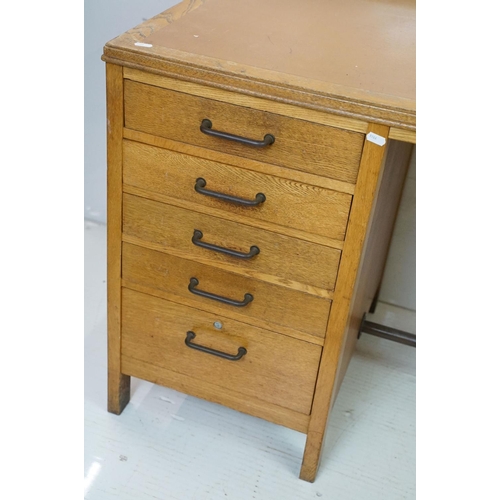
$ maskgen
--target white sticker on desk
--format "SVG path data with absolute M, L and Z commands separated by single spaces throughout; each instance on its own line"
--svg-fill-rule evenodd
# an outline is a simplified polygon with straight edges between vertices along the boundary
M 369 141 L 381 146 L 385 145 L 386 141 L 387 140 L 383 137 L 379 135 L 372 132 L 371 132 L 367 134 L 366 139 Z
M 139 42 L 135 42 L 134 46 L 145 47 L 149 48 L 153 47 L 153 45 L 148 43 Z

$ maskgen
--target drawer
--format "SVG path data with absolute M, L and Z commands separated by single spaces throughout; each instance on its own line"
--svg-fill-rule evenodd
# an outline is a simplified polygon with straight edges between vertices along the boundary
M 309 414 L 313 396 L 321 351 L 321 347 L 285 336 L 134 291 L 122 289 L 122 337 L 121 341 L 122 369 L 125 374 L 135 376 L 135 369 L 143 373 L 148 366 L 153 381 L 160 370 L 163 376 L 170 371 L 198 381 L 200 385 L 211 384 L 242 394 L 242 399 L 246 395 L 305 414 Z M 236 360 L 226 359 L 210 353 L 186 346 L 187 332 L 194 332 L 195 336 L 189 342 L 198 346 L 235 356 L 239 354 L 241 358 Z M 218 321 L 222 326 L 218 329 L 214 326 Z M 243 355 L 242 348 L 247 351 Z
M 325 333 L 331 301 L 305 293 L 227 272 L 217 268 L 124 242 L 122 254 L 122 275 L 124 280 L 174 294 L 182 298 L 197 301 L 195 306 L 206 310 L 215 307 L 269 323 L 270 328 L 275 329 L 280 325 L 323 338 Z M 228 304 L 220 301 L 222 296 L 238 303 Z M 194 278 L 198 284 L 190 281 Z M 207 292 L 200 296 L 200 292 Z
M 125 117 L 125 127 L 135 130 L 219 151 L 297 170 L 304 171 L 352 183 L 356 181 L 364 138 L 362 134 L 257 110 L 125 80 L 124 85 Z M 256 140 L 262 140 L 267 133 L 275 136 L 275 143 L 260 148 L 206 135 L 200 131 L 201 121 L 208 118 L 212 124 L 212 130 L 220 131 Z
M 123 200 L 123 231 L 124 237 L 138 238 L 162 247 L 169 253 L 202 263 L 211 264 L 272 282 L 274 276 L 276 283 L 293 287 L 297 282 L 330 291 L 334 288 L 341 252 L 336 249 L 259 229 L 124 193 Z M 242 258 L 199 246 L 206 244 L 245 255 L 255 255 L 247 258 Z M 193 241 L 196 231 L 202 234 L 196 245 Z
M 131 141 L 124 141 L 123 150 L 123 183 L 172 197 L 223 210 L 230 214 L 234 214 L 281 225 L 340 240 L 344 239 L 351 202 L 351 195 L 325 189 L 235 167 Z M 206 190 L 213 191 L 255 203 L 264 200 L 256 206 L 246 206 L 205 194 Z M 203 179 L 205 183 L 201 182 L 195 191 L 196 179 Z M 256 196 L 259 192 L 265 195 L 260 199 Z

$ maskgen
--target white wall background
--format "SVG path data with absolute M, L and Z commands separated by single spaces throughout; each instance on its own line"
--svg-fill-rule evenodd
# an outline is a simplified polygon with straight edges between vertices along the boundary
M 106 223 L 106 156 L 105 103 L 105 63 L 100 59 L 104 44 L 118 35 L 176 4 L 179 0 L 143 0 L 139 1 L 125 0 L 85 0 L 84 6 L 85 10 L 85 79 L 84 83 L 85 101 L 85 182 L 84 187 L 85 219 Z M 416 311 L 415 284 L 415 242 L 416 238 L 415 221 L 415 191 L 416 179 L 415 158 L 413 156 L 395 229 L 380 295 L 381 301 L 410 309 Z
M 178 3 L 178 0 L 84 0 L 84 31 L 85 35 L 84 48 L 84 59 L 85 69 L 84 90 L 85 122 L 84 129 L 85 179 L 84 184 L 85 218 L 102 223 L 106 222 L 106 172 L 105 63 L 101 60 L 102 50 L 105 43 L 133 27 Z

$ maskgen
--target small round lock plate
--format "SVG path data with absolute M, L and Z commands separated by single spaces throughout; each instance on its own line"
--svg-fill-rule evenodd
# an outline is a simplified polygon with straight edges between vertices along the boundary
M 216 329 L 221 329 L 223 325 L 222 324 L 220 321 L 215 321 L 213 325 Z

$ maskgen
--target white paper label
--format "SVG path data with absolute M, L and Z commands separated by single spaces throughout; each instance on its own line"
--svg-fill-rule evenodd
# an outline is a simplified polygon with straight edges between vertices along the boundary
M 133 45 L 141 47 L 146 47 L 150 48 L 154 45 L 151 44 L 139 42 L 135 42 L 135 44 Z
M 369 141 L 381 146 L 385 145 L 386 141 L 387 140 L 383 137 L 379 135 L 372 132 L 371 132 L 367 134 L 366 139 Z

